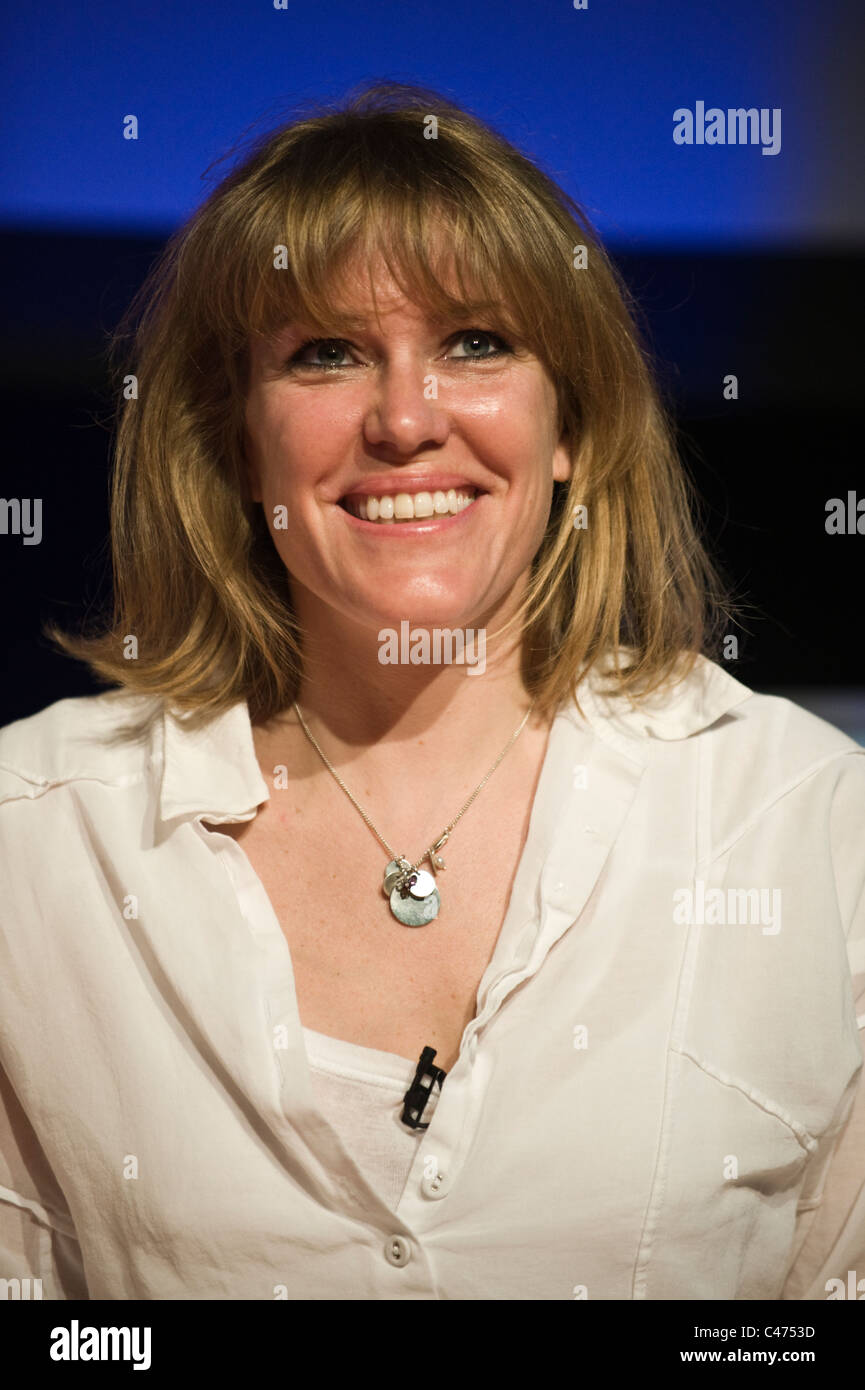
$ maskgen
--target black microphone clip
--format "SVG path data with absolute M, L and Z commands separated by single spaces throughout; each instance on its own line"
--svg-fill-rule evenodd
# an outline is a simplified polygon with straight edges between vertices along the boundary
M 438 1083 L 440 1090 L 446 1076 L 446 1071 L 433 1065 L 436 1049 L 427 1046 L 422 1051 L 411 1087 L 404 1096 L 404 1106 L 401 1118 L 403 1123 L 413 1128 L 424 1130 L 428 1128 L 429 1122 L 421 1123 L 420 1119 L 434 1086 Z

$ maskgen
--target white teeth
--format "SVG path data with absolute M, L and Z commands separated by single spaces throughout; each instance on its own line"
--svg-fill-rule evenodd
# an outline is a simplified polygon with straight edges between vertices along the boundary
M 366 520 L 381 523 L 391 523 L 458 514 L 473 502 L 477 494 L 476 489 L 451 489 L 445 491 L 390 494 L 353 498 L 346 504 L 352 514 Z
M 428 518 L 434 514 L 434 509 L 433 500 L 431 494 L 427 492 L 422 492 L 415 495 L 413 503 L 413 509 L 414 517 L 418 519 Z M 412 499 L 408 498 L 409 504 Z

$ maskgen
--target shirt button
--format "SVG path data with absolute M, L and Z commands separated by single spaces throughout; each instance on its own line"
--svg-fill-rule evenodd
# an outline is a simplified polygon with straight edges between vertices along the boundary
M 450 1175 L 439 1170 L 433 1177 L 423 1177 L 421 1188 L 424 1195 L 432 1199 L 437 1199 L 445 1196 L 449 1190 L 451 1185 Z
M 396 1267 L 401 1267 L 407 1264 L 411 1257 L 411 1249 L 409 1243 L 401 1235 L 395 1235 L 388 1238 L 384 1247 L 384 1255 L 388 1262 Z

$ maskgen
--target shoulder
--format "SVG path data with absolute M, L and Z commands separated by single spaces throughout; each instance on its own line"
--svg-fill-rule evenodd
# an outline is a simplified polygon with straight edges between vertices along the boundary
M 154 719 L 163 707 L 161 698 L 115 691 L 61 700 L 30 716 L 0 727 L 0 805 L 18 800 L 40 798 L 55 787 L 89 779 L 120 787 L 141 778 L 146 768 Z
M 828 840 L 834 857 L 849 853 L 852 862 L 865 869 L 865 748 L 832 724 L 787 698 L 754 693 L 706 735 L 706 765 L 711 783 L 716 839 L 730 841 L 766 816 L 777 835 L 789 823 L 791 839 L 800 844 L 804 855 L 813 859 L 820 853 L 819 846 Z
M 800 789 L 811 803 L 850 803 L 862 832 L 862 804 L 865 797 L 865 749 L 842 730 L 785 697 L 756 693 L 715 662 L 701 656 L 686 678 L 641 700 L 600 693 L 607 683 L 601 672 L 591 676 L 577 692 L 585 717 L 597 737 L 640 766 L 654 768 L 666 783 L 680 778 L 710 798 L 716 835 L 725 842 L 781 803 L 796 815 L 792 793 Z M 831 818 L 839 829 L 837 814 Z
M 765 752 L 770 754 L 788 749 L 808 760 L 847 753 L 865 755 L 865 748 L 837 726 L 786 697 L 764 694 L 752 691 L 744 702 L 736 708 L 734 722 L 741 730 L 739 737 L 757 738 Z
M 799 790 L 811 798 L 826 794 L 830 803 L 839 787 L 843 786 L 842 796 L 862 802 L 865 797 L 865 748 L 842 730 L 788 698 L 751 692 L 747 698 L 704 731 L 714 787 L 736 788 L 756 810 L 772 807 Z
M 604 693 L 606 670 L 593 671 L 577 694 L 596 733 L 635 755 L 639 748 L 690 744 L 696 739 L 710 740 L 715 748 L 723 746 L 743 756 L 752 751 L 763 760 L 791 766 L 808 766 L 846 753 L 862 755 L 865 749 L 840 729 L 787 698 L 755 692 L 716 663 L 701 655 L 685 678 L 639 699 Z

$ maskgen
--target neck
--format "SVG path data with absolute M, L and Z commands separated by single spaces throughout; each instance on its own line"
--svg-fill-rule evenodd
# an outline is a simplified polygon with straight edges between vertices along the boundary
M 466 665 L 383 665 L 378 659 L 378 634 L 330 612 L 318 623 L 302 601 L 294 605 L 304 637 L 304 677 L 296 700 L 313 737 L 366 809 L 383 826 L 399 828 L 405 845 L 419 843 L 449 820 L 506 747 L 532 705 L 521 678 L 521 639 L 514 627 L 502 638 L 488 641 L 484 674 L 468 675 Z M 290 738 L 292 764 L 299 779 L 315 779 L 337 814 L 347 812 L 323 762 L 302 731 L 291 706 L 260 733 L 257 748 L 264 769 L 286 761 Z M 534 710 L 483 795 L 487 811 L 504 797 L 508 805 L 534 787 L 552 723 Z M 487 627 L 494 634 L 510 614 L 497 614 Z
M 470 747 L 477 747 L 483 729 L 499 732 L 510 719 L 515 727 L 530 704 L 521 676 L 521 638 L 513 629 L 497 640 L 487 635 L 504 624 L 511 612 L 484 615 L 468 627 L 444 629 L 399 619 L 391 626 L 372 630 L 331 612 L 323 622 L 297 612 L 304 638 L 304 674 L 296 701 L 311 728 L 314 721 L 332 742 L 354 749 L 375 744 L 406 746 L 446 732 L 449 762 Z

